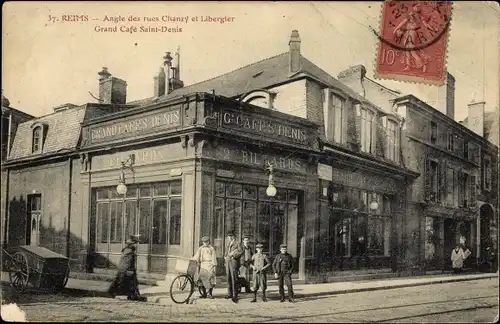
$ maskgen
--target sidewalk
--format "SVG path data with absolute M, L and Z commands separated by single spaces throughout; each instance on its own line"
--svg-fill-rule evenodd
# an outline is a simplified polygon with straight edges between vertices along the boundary
M 393 278 L 389 279 L 356 281 L 316 284 L 298 284 L 294 285 L 294 289 L 296 298 L 341 294 L 368 291 L 409 287 L 445 283 L 474 280 L 492 278 L 498 278 L 500 273 L 495 273 L 470 274 L 456 275 L 451 274 L 445 275 L 431 275 L 415 277 Z M 107 296 L 108 282 L 69 278 L 65 291 L 71 293 L 79 293 L 89 296 L 101 297 Z M 142 295 L 148 298 L 149 302 L 164 304 L 172 304 L 169 294 L 169 287 L 165 286 L 156 286 L 140 285 L 139 289 Z M 223 298 L 226 294 L 226 287 L 225 286 L 214 289 L 213 294 L 215 298 Z M 278 286 L 269 286 L 268 291 L 269 295 L 274 295 L 278 293 Z M 9 283 L 8 273 L 2 271 L 1 280 Z M 191 298 L 195 303 L 198 296 L 197 289 Z

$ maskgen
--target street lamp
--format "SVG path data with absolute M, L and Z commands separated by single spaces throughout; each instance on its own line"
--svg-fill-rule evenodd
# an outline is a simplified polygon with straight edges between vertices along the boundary
M 274 184 L 273 165 L 268 162 L 268 166 L 267 168 L 269 171 L 270 172 L 269 177 L 269 182 L 268 187 L 266 190 L 266 192 L 267 196 L 272 197 L 273 197 L 277 194 L 277 190 Z
M 136 155 L 133 154 L 129 155 L 126 161 L 121 161 L 121 165 L 120 176 L 119 182 L 116 188 L 117 193 L 121 195 L 125 195 L 127 192 L 127 187 L 125 183 L 125 175 L 124 171 L 127 167 L 128 168 L 132 170 L 132 165 L 134 164 L 135 160 L 135 156 Z
M 371 211 L 375 211 L 378 210 L 379 206 L 379 204 L 375 193 L 372 193 L 372 199 L 370 203 L 369 207 Z

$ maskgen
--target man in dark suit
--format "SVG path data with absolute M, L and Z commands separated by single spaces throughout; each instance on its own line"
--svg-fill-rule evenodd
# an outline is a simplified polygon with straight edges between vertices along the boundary
M 244 237 L 242 246 L 243 252 L 240 259 L 240 264 L 239 275 L 241 278 L 245 288 L 245 292 L 248 293 L 252 292 L 250 285 L 250 275 L 251 261 L 253 254 L 252 248 L 250 246 L 248 237 Z
M 285 302 L 284 289 L 284 284 L 286 284 L 288 292 L 289 302 L 294 303 L 293 290 L 291 276 L 293 269 L 293 258 L 287 251 L 287 246 L 284 244 L 280 244 L 280 253 L 275 258 L 272 266 L 275 276 L 278 280 L 280 297 L 280 302 Z
M 228 286 L 228 294 L 225 299 L 232 299 L 236 304 L 238 301 L 238 294 L 237 285 L 240 263 L 240 259 L 243 253 L 243 250 L 240 243 L 236 241 L 233 232 L 228 232 L 227 234 L 228 240 L 225 251 L 225 257 L 226 270 Z

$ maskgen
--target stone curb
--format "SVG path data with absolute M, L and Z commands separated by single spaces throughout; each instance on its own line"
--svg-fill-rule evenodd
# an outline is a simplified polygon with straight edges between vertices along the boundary
M 387 290 L 392 289 L 414 287 L 428 285 L 448 283 L 477 280 L 485 279 L 498 278 L 498 273 L 496 274 L 487 275 L 479 277 L 472 277 L 454 278 L 437 280 L 420 282 L 415 283 L 401 284 L 374 287 L 354 288 L 336 290 L 305 293 L 299 293 L 295 294 L 297 299 L 314 297 L 335 295 L 351 293 L 364 292 L 380 290 Z M 169 295 L 165 294 L 161 296 L 148 296 L 147 298 L 148 302 L 166 305 L 176 304 L 171 299 Z M 189 304 L 196 304 L 197 298 L 189 301 Z M 220 300 L 217 296 L 215 300 Z M 273 301 L 272 297 L 269 301 Z

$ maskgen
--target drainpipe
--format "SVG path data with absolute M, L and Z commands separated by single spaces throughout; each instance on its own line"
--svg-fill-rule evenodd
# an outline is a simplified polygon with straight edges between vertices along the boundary
M 6 185 L 5 208 L 4 215 L 1 215 L 1 217 L 4 217 L 4 233 L 2 245 L 7 245 L 9 241 L 9 233 L 8 229 L 10 224 L 10 215 L 9 192 L 10 172 L 10 168 L 6 168 L 6 181 L 5 187 Z M 8 134 L 7 137 L 7 143 L 6 160 L 9 156 L 10 152 L 11 139 L 12 125 L 12 114 L 9 110 Z
M 66 251 L 66 255 L 69 260 L 70 256 L 70 250 L 71 228 L 71 215 L 72 193 L 72 169 L 73 171 L 72 164 L 72 158 L 71 155 L 68 159 L 69 167 L 68 191 L 68 199 L 67 220 L 68 218 L 67 227 L 67 234 Z

